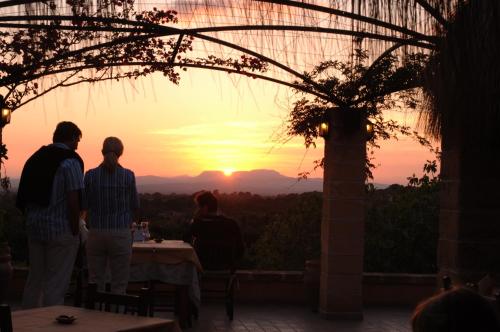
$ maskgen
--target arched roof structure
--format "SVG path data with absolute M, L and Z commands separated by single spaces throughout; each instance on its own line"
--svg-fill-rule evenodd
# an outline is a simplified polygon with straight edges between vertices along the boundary
M 353 52 L 354 46 L 370 50 L 369 55 L 372 60 L 392 52 L 404 53 L 419 50 L 427 52 L 436 48 L 437 40 L 435 33 L 446 26 L 448 18 L 452 15 L 454 5 L 462 0 L 409 0 L 401 1 L 379 0 L 375 1 L 277 0 L 159 0 L 152 1 L 132 0 L 4 0 L 0 2 L 0 28 L 12 31 L 27 29 L 35 30 L 82 31 L 102 33 L 99 38 L 89 39 L 71 46 L 71 50 L 44 57 L 44 61 L 32 64 L 40 67 L 38 71 L 33 68 L 17 69 L 16 75 L 5 74 L 0 77 L 0 87 L 26 78 L 20 72 L 29 73 L 29 79 L 102 66 L 102 63 L 75 62 L 70 66 L 61 65 L 47 71 L 48 66 L 72 56 L 90 54 L 110 47 L 119 48 L 131 43 L 154 39 L 163 39 L 170 48 L 169 52 L 162 60 L 134 61 L 110 61 L 104 64 L 110 68 L 124 66 L 158 66 L 171 69 L 193 67 L 225 71 L 231 73 L 242 73 L 300 89 L 336 104 L 342 103 L 336 96 L 320 87 L 305 74 L 322 61 L 333 59 L 340 60 L 348 58 Z M 153 10 L 176 11 L 175 20 L 144 20 L 140 12 Z M 237 63 L 241 56 L 248 57 L 244 62 L 254 58 L 266 63 L 266 67 L 253 71 Z M 192 51 L 189 58 L 177 61 L 178 51 L 184 47 Z M 224 63 L 220 61 L 198 61 L 211 57 L 231 60 Z M 308 82 L 312 89 L 299 86 L 300 82 Z M 106 33 L 115 33 L 114 37 L 106 38 Z M 189 38 L 189 44 L 183 44 Z

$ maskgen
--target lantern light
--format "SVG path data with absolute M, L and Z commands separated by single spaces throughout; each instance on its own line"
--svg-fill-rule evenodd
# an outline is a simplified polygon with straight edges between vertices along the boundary
M 321 122 L 318 126 L 318 133 L 321 137 L 325 138 L 329 136 L 329 126 L 328 122 Z
M 5 125 L 10 123 L 11 117 L 11 110 L 7 108 L 3 108 L 1 109 L 0 126 L 3 128 Z
M 0 128 L 3 128 L 6 124 L 10 123 L 11 114 L 11 110 L 5 107 L 5 101 L 3 95 L 0 95 Z
M 369 140 L 373 138 L 374 134 L 374 124 L 367 120 L 366 124 L 366 128 L 367 140 Z

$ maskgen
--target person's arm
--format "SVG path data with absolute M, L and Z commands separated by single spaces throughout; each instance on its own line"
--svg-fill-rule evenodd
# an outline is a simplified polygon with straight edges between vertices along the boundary
M 80 210 L 80 219 L 87 221 L 87 217 L 90 203 L 89 201 L 91 182 L 89 172 L 87 172 L 84 177 L 84 189 L 80 192 L 82 192 L 82 196 Z
M 135 175 L 132 171 L 131 197 L 130 206 L 131 207 L 132 217 L 132 221 L 139 222 L 140 214 L 140 201 L 137 189 L 135 178 Z M 132 223 L 131 226 L 132 228 Z
M 79 235 L 79 229 L 80 207 L 80 194 L 79 190 L 75 190 L 67 192 L 68 214 L 68 218 L 71 231 L 74 236 Z
M 194 239 L 196 232 L 196 230 L 198 223 L 196 219 L 192 220 L 191 220 L 189 224 L 183 234 L 183 241 L 187 243 L 194 244 Z
M 66 159 L 62 164 L 65 180 L 66 197 L 68 212 L 68 220 L 71 233 L 75 236 L 79 234 L 79 222 L 81 209 L 82 191 L 84 187 L 83 178 L 83 174 L 77 159 Z

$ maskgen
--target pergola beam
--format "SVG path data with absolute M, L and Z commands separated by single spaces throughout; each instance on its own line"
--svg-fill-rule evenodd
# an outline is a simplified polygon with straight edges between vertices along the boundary
M 139 66 L 164 65 L 168 67 L 185 67 L 220 71 L 245 76 L 256 79 L 260 79 L 286 86 L 311 94 L 323 99 L 327 99 L 330 97 L 313 90 L 309 89 L 299 84 L 292 83 L 263 75 L 227 68 L 193 63 L 175 63 L 155 61 L 143 61 L 139 62 L 130 62 L 126 63 L 120 62 L 108 63 L 104 66 L 109 67 L 132 66 Z M 67 72 L 78 71 L 96 68 L 96 65 L 90 64 L 86 65 L 83 65 L 65 68 L 48 72 L 37 74 L 30 78 L 30 80 L 40 78 L 46 76 L 55 75 Z M 88 83 L 93 83 L 92 79 L 88 79 Z
M 448 27 L 449 23 L 439 12 L 436 8 L 432 7 L 426 0 L 416 0 L 414 1 L 418 4 L 434 18 L 439 23 L 444 27 Z
M 142 27 L 145 29 L 157 30 L 167 30 L 170 32 L 176 32 L 180 31 L 185 34 L 197 33 L 254 30 L 297 31 L 321 33 L 351 36 L 361 38 L 374 39 L 391 42 L 395 42 L 427 49 L 434 49 L 435 45 L 431 43 L 421 41 L 415 38 L 407 38 L 353 30 L 318 27 L 313 27 L 290 25 L 243 25 L 223 26 L 183 29 L 176 28 L 144 22 L 121 19 L 103 17 L 46 15 L 20 15 L 16 16 L 0 16 L 0 22 L 21 21 L 65 21 L 94 22 Z M 12 24 L 0 23 L 0 27 L 17 28 L 31 28 L 48 29 L 71 30 L 98 31 L 135 32 L 144 32 L 144 30 L 130 28 L 103 26 L 104 27 L 86 26 L 53 25 L 34 23 L 22 23 Z
M 394 31 L 400 32 L 406 35 L 433 43 L 435 42 L 435 37 L 426 35 L 410 29 L 376 19 L 346 11 L 318 5 L 316 5 L 298 1 L 286 0 L 253 0 L 253 1 L 277 4 L 311 10 L 313 11 L 322 12 L 351 19 L 357 21 L 363 22 Z

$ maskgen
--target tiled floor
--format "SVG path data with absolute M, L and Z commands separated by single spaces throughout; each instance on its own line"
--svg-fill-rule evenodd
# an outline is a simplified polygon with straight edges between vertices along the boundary
M 359 322 L 347 321 L 336 321 L 326 320 L 302 306 L 252 305 L 236 304 L 234 319 L 231 323 L 226 318 L 223 303 L 202 304 L 197 321 L 193 321 L 193 326 L 184 332 L 324 332 L 411 332 L 409 321 L 412 310 L 408 308 L 396 308 L 380 307 L 364 308 L 364 320 Z M 171 313 L 160 312 L 155 314 L 156 317 L 173 318 Z M 14 310 L 20 310 L 20 303 L 9 303 Z
M 411 332 L 409 323 L 411 308 L 365 308 L 364 313 L 364 319 L 360 322 L 338 321 L 331 321 L 321 318 L 318 314 L 310 312 L 307 308 L 295 306 L 276 306 L 236 305 L 234 321 L 230 322 L 226 319 L 223 304 L 213 304 L 202 306 L 198 321 L 194 321 L 193 327 L 184 331 L 189 332 L 278 332 L 353 332 L 357 331 L 378 332 Z

